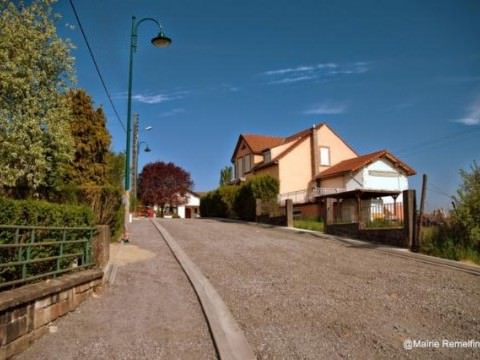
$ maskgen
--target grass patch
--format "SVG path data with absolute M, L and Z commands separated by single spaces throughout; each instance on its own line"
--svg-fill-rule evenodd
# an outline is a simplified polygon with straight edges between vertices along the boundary
M 303 219 L 295 219 L 294 222 L 294 227 L 297 228 L 305 229 L 310 230 L 323 232 L 324 230 L 324 223 L 314 218 L 305 218 Z
M 470 262 L 475 263 L 480 265 L 480 252 L 459 240 L 463 237 L 459 234 L 456 234 L 452 229 L 444 225 L 439 226 L 423 227 L 422 226 L 420 238 L 420 252 L 434 256 L 453 260 Z

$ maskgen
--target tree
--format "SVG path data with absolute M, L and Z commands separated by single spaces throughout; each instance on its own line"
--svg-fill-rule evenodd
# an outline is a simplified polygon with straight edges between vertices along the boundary
M 139 177 L 139 197 L 145 205 L 158 205 L 161 209 L 162 215 L 166 204 L 177 206 L 186 192 L 192 188 L 193 182 L 189 173 L 172 163 L 155 162 L 145 165 Z
M 75 151 L 74 158 L 67 173 L 67 177 L 68 181 L 78 185 L 102 185 L 106 183 L 107 177 L 107 160 L 111 139 L 110 135 L 106 127 L 106 120 L 102 108 L 94 108 L 91 99 L 84 90 L 72 90 L 67 95 L 68 102 L 71 109 L 70 126 L 75 145 Z
M 219 185 L 221 186 L 229 184 L 232 179 L 233 170 L 231 166 L 225 166 L 220 172 L 220 178 Z
M 480 250 L 480 167 L 474 161 L 470 172 L 464 170 L 460 170 L 460 174 L 463 182 L 457 191 L 457 196 L 454 197 L 454 205 L 455 209 L 454 213 L 454 217 L 457 222 L 462 225 L 468 237 L 466 245 Z
M 28 7 L 21 1 L 17 5 L 12 1 L 0 0 L 0 190 L 16 197 L 40 196 L 40 188 L 48 189 L 56 186 L 57 180 L 61 177 L 73 155 L 73 144 L 68 121 L 70 114 L 66 99 L 62 94 L 66 92 L 68 85 L 73 79 L 73 59 L 70 54 L 71 44 L 58 37 L 54 23 L 55 16 L 52 11 L 53 0 L 34 0 Z

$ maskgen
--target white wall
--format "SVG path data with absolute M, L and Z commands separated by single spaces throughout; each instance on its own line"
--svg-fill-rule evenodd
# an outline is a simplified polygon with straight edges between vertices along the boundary
M 200 204 L 200 198 L 196 196 L 193 194 L 187 192 L 186 196 L 187 200 L 186 205 L 189 206 L 199 206 Z
M 360 188 L 368 189 L 402 191 L 408 189 L 408 178 L 401 170 L 397 169 L 387 160 L 383 159 L 380 159 L 358 171 L 354 176 L 347 179 L 346 184 L 347 190 L 352 190 Z
M 179 205 L 177 208 L 177 213 L 179 217 L 183 219 L 184 217 L 185 219 L 185 206 L 183 205 Z

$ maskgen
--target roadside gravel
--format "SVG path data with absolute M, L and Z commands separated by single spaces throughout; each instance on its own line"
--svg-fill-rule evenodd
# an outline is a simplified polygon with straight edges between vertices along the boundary
M 118 268 L 113 285 L 109 286 L 100 296 L 89 299 L 74 311 L 54 322 L 52 329 L 57 332 L 43 336 L 16 359 L 46 359 L 50 360 L 91 359 L 215 359 L 216 355 L 206 322 L 195 294 L 188 280 L 153 224 L 148 220 L 134 221 L 131 230 L 132 241 L 130 245 L 117 245 L 114 254 Z
M 215 287 L 244 331 L 259 359 L 294 359 L 349 358 L 356 359 L 379 358 L 480 358 L 480 349 L 463 349 L 439 348 L 404 350 L 403 343 L 405 339 L 424 340 L 480 340 L 480 277 L 389 255 L 364 246 L 355 246 L 332 240 L 322 239 L 300 231 L 296 233 L 239 223 L 231 223 L 212 220 L 176 220 L 159 220 Z

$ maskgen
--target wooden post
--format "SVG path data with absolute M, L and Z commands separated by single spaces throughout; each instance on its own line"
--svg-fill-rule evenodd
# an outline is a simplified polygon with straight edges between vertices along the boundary
M 403 200 L 404 222 L 404 228 L 407 246 L 413 250 L 416 245 L 416 241 L 415 237 L 416 233 L 415 229 L 416 221 L 416 195 L 415 190 L 404 190 L 403 193 Z
M 415 240 L 416 240 L 414 246 L 412 246 L 412 251 L 417 252 L 419 251 L 420 247 L 420 235 L 422 224 L 422 219 L 423 215 L 426 196 L 427 184 L 427 175 L 423 173 L 422 182 L 422 190 L 421 194 L 420 207 L 417 219 L 416 233 Z
M 287 199 L 285 203 L 286 219 L 286 226 L 289 227 L 294 227 L 293 216 L 293 203 L 292 199 Z

